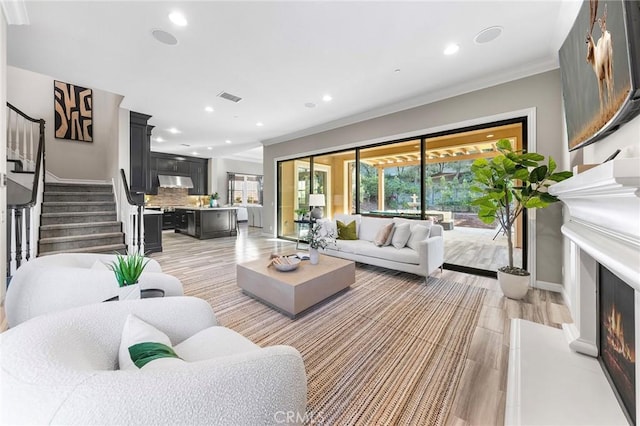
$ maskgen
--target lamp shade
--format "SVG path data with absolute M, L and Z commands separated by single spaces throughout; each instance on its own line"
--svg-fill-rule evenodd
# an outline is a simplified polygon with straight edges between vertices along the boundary
M 321 207 L 325 206 L 325 198 L 324 194 L 310 194 L 309 197 L 309 206 L 317 207 Z

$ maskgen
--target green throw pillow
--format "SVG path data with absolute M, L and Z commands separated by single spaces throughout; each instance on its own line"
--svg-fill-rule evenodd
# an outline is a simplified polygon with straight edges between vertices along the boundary
M 171 347 L 161 343 L 153 342 L 144 342 L 133 345 L 128 348 L 131 359 L 138 368 L 141 368 L 148 363 L 154 360 L 162 358 L 180 358 Z
M 356 221 L 353 221 L 346 225 L 342 222 L 338 220 L 336 221 L 338 233 L 338 239 L 345 240 L 357 240 L 357 234 Z

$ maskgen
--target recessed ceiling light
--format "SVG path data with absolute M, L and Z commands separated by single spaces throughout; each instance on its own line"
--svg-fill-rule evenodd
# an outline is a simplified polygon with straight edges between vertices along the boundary
M 173 11 L 173 12 L 169 14 L 169 18 L 175 25 L 180 26 L 186 26 L 188 23 L 186 18 L 181 12 L 177 11 Z
M 333 99 L 331 95 L 327 94 L 325 94 L 322 98 L 323 101 L 325 102 L 329 102 Z
M 394 72 L 394 73 L 398 73 L 402 70 L 398 68 L 399 69 L 395 69 Z
M 161 43 L 168 45 L 177 45 L 178 41 L 175 36 L 174 36 L 168 32 L 165 31 L 160 29 L 153 29 L 152 28 L 151 33 L 154 38 Z
M 500 36 L 503 32 L 503 28 L 499 26 L 494 26 L 485 29 L 479 32 L 474 38 L 474 42 L 478 44 L 482 44 L 490 42 L 494 40 Z
M 156 137 L 155 140 L 157 142 L 164 142 L 164 139 L 161 137 Z
M 213 107 L 209 106 L 207 106 L 206 108 L 205 106 L 205 111 L 210 113 L 213 112 L 214 112 L 214 111 Z
M 262 122 L 258 122 L 257 121 L 256 126 L 260 127 L 264 125 L 263 124 Z
M 194 151 L 193 150 L 192 155 L 198 155 L 198 152 Z
M 305 107 L 310 108 L 315 108 L 316 106 L 316 104 L 312 102 L 308 102 L 304 104 Z
M 488 138 L 494 137 L 494 134 L 489 134 L 485 137 Z
M 225 143 L 230 144 L 233 142 L 230 140 L 225 140 Z
M 181 133 L 181 131 L 174 127 L 168 129 L 166 130 L 173 134 L 177 134 Z
M 446 55 L 452 55 L 459 51 L 459 45 L 452 43 L 453 44 L 449 44 L 445 49 L 443 53 Z
M 214 148 L 210 146 L 206 148 L 209 150 L 212 150 Z

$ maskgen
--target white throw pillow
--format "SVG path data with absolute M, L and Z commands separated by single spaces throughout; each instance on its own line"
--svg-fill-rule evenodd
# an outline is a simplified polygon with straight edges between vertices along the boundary
M 397 249 L 404 248 L 411 235 L 411 232 L 409 223 L 402 223 L 395 226 L 395 231 L 394 231 L 391 244 Z
M 171 341 L 167 335 L 154 327 L 133 315 L 129 314 L 124 324 L 119 353 L 119 366 L 121 370 L 137 370 L 138 368 L 134 363 L 129 352 L 129 348 L 137 344 L 146 343 L 159 343 L 173 351 Z M 183 360 L 173 357 L 167 358 L 159 358 L 145 364 L 144 369 L 156 363 L 160 366 L 170 368 L 178 364 L 184 364 Z
M 195 362 L 253 351 L 260 350 L 260 347 L 233 330 L 218 325 L 202 330 L 175 346 L 175 351 L 181 358 L 187 362 Z
M 414 225 L 411 229 L 410 237 L 408 240 L 406 245 L 412 249 L 417 251 L 419 243 L 424 240 L 429 236 L 430 229 L 425 226 L 421 225 Z

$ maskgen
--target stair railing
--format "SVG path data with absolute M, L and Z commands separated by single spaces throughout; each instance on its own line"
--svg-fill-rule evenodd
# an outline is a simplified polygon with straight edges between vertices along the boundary
M 7 103 L 7 161 L 15 164 L 13 172 L 33 173 L 33 180 L 30 201 L 20 204 L 8 204 L 7 251 L 7 272 L 10 277 L 19 266 L 37 256 L 38 237 L 37 226 L 40 220 L 41 210 L 43 198 L 45 170 L 45 119 L 33 119 L 9 103 Z M 34 155 L 34 140 L 38 140 L 37 151 Z
M 117 201 L 118 205 L 122 205 L 125 210 L 117 210 L 124 213 L 121 218 L 124 226 L 124 230 L 127 242 L 127 249 L 129 253 L 144 253 L 144 223 L 143 218 L 144 202 L 139 202 L 134 200 L 131 194 L 124 169 L 120 169 L 120 176 L 122 184 L 122 188 L 125 196 L 120 200 Z

